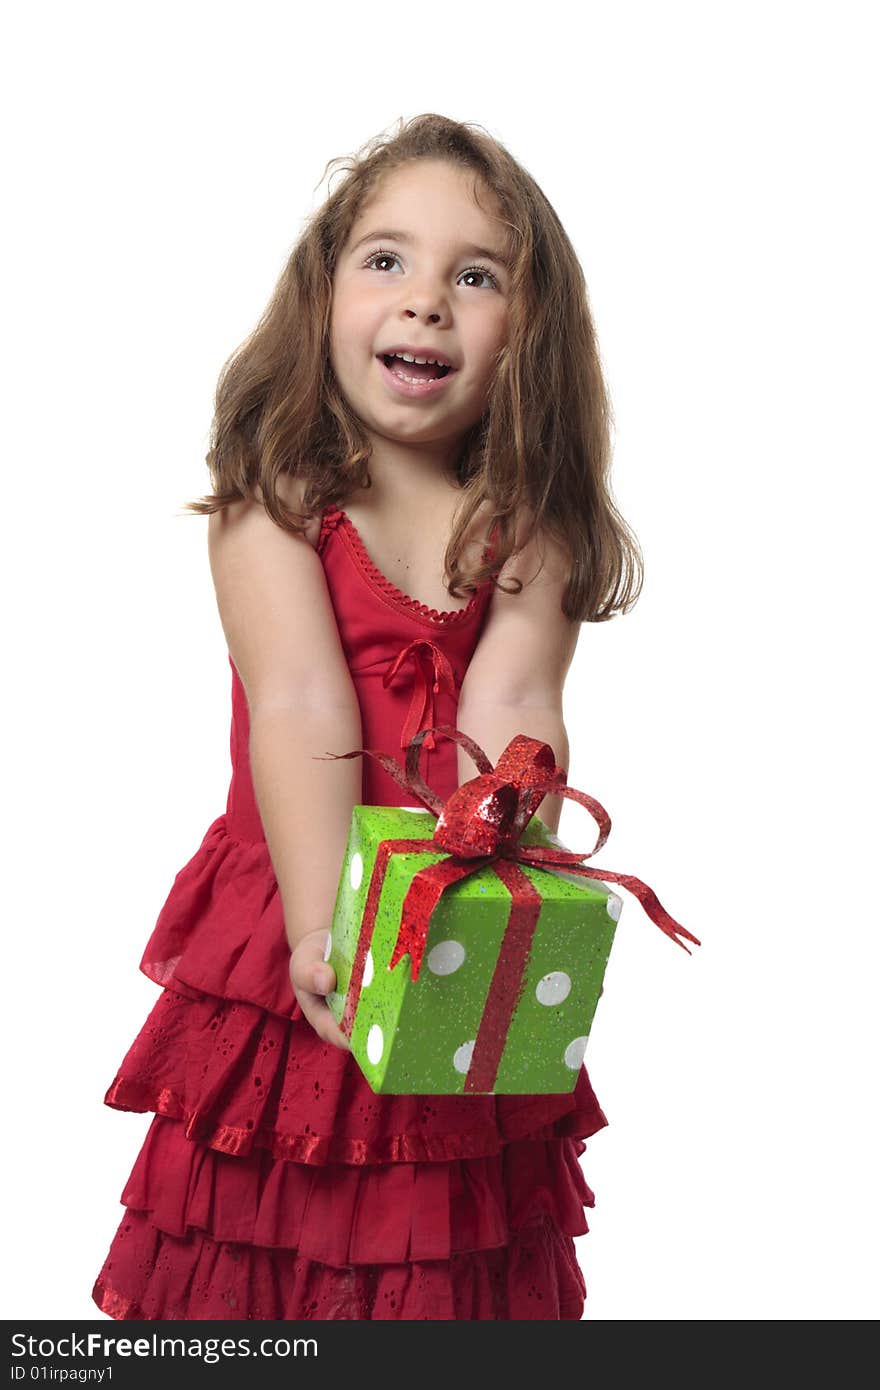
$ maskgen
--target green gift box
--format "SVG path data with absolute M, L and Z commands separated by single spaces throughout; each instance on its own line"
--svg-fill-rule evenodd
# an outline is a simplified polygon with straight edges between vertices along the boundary
M 399 851 L 388 860 L 375 916 L 358 973 L 354 969 L 364 928 L 364 909 L 382 841 L 431 841 L 435 823 L 427 811 L 360 805 L 354 808 L 332 921 L 329 962 L 336 972 L 337 988 L 327 999 L 334 1018 L 349 1035 L 352 1053 L 374 1092 L 386 1094 L 463 1094 L 510 916 L 511 893 L 492 868 L 484 868 L 446 889 L 431 915 L 422 971 L 414 982 L 409 956 L 389 969 L 397 938 L 404 898 L 418 870 L 449 857 L 429 842 L 423 852 Z M 528 955 L 521 996 L 509 1023 L 495 1079 L 476 1093 L 559 1093 L 573 1090 L 581 1065 L 622 901 L 598 881 L 573 882 L 560 870 L 519 866 L 540 897 L 540 913 Z M 559 846 L 559 840 L 534 816 L 521 837 L 522 844 Z M 356 1000 L 347 1000 L 354 985 Z
M 624 884 L 640 897 L 650 916 L 669 936 L 697 940 L 670 918 L 649 888 L 633 877 L 587 867 L 532 813 L 546 794 L 568 796 L 585 806 L 601 826 L 597 849 L 610 831 L 610 820 L 598 801 L 569 787 L 550 746 L 517 734 L 493 768 L 483 751 L 458 729 L 420 730 L 408 747 L 406 772 L 389 756 L 369 749 L 333 756 L 354 757 L 367 752 L 429 809 L 364 805 L 354 807 L 325 957 L 336 972 L 336 989 L 326 998 L 332 1015 L 349 1038 L 352 1053 L 374 1092 L 384 1094 L 534 1094 L 570 1092 L 577 1083 L 622 902 L 598 876 Z M 463 744 L 482 772 L 443 803 L 422 780 L 417 769 L 420 746 L 427 733 L 441 733 Z

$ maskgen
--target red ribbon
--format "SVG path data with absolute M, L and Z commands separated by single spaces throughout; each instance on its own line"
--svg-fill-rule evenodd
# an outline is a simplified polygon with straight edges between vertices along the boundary
M 383 675 L 383 685 L 387 688 L 405 660 L 412 660 L 417 674 L 410 705 L 403 727 L 400 743 L 401 748 L 408 748 L 414 735 L 425 728 L 425 749 L 432 750 L 436 747 L 430 726 L 434 725 L 434 696 L 444 689 L 454 697 L 456 693 L 454 674 L 448 658 L 442 649 L 428 639 L 417 639 L 402 648 Z
M 483 750 L 460 730 L 448 725 L 418 731 L 408 743 L 405 771 L 395 759 L 377 750 L 361 749 L 327 758 L 375 757 L 392 778 L 437 816 L 432 840 L 386 840 L 377 847 L 341 1028 L 351 1035 L 386 867 L 393 852 L 426 852 L 434 845 L 448 856 L 416 872 L 403 900 L 399 930 L 389 969 L 409 953 L 412 979 L 417 981 L 424 954 L 432 912 L 446 887 L 490 865 L 511 893 L 511 910 L 464 1085 L 465 1093 L 492 1091 L 512 1017 L 524 987 L 525 971 L 541 907 L 541 897 L 513 860 L 539 867 L 558 865 L 571 872 L 623 885 L 639 899 L 651 921 L 686 950 L 682 936 L 698 946 L 701 942 L 668 914 L 651 888 L 635 877 L 583 865 L 607 840 L 611 827 L 610 817 L 597 800 L 565 784 L 565 770 L 556 765 L 552 746 L 518 733 L 509 743 L 494 768 Z M 589 853 L 519 843 L 519 837 L 546 794 L 568 797 L 585 807 L 600 827 L 597 842 Z M 463 746 L 482 774 L 459 787 L 445 803 L 425 782 L 418 771 L 422 743 L 433 732 L 452 739 Z

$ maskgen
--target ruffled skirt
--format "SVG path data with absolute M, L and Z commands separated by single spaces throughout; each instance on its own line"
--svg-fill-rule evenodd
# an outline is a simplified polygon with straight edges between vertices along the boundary
M 580 1319 L 586 1292 L 572 1237 L 588 1232 L 584 1209 L 595 1204 L 578 1162 L 587 1138 L 607 1123 L 583 1068 L 571 1094 L 543 1096 L 381 1096 L 373 1094 L 351 1054 L 318 1039 L 292 994 L 280 901 L 266 846 L 232 840 L 221 816 L 177 878 L 146 949 L 140 968 L 165 987 L 104 1097 L 108 1106 L 155 1114 L 120 1200 L 126 1209 L 92 1292 L 99 1309 L 116 1319 Z

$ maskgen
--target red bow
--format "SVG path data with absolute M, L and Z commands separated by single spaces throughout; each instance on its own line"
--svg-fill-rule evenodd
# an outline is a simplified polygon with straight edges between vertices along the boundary
M 429 639 L 417 639 L 402 648 L 383 675 L 383 685 L 387 688 L 404 661 L 411 658 L 416 670 L 416 679 L 409 709 L 403 727 L 400 743 L 401 748 L 408 748 L 414 735 L 421 730 L 425 730 L 425 748 L 432 751 L 435 747 L 431 727 L 434 723 L 434 696 L 444 689 L 454 697 L 456 690 L 453 670 L 445 653 Z

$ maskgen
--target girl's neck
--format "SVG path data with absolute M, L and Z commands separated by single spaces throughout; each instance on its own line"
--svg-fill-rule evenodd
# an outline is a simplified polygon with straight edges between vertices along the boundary
M 372 486 L 358 489 L 351 495 L 351 500 L 366 509 L 383 513 L 413 508 L 418 509 L 448 500 L 452 494 L 460 491 L 453 460 L 447 447 L 444 451 L 417 450 L 392 445 L 390 450 L 384 440 L 383 447 L 374 451 L 367 464 Z

